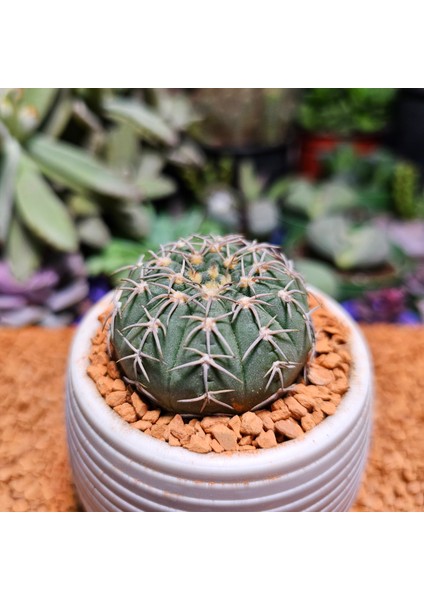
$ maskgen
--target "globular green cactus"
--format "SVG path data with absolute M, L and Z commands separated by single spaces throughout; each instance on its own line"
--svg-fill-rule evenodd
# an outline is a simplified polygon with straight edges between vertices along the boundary
M 124 372 L 128 382 L 155 403 L 168 411 L 191 415 L 232 414 L 260 408 L 278 397 L 281 392 L 293 383 L 307 362 L 314 344 L 314 334 L 304 281 L 278 248 L 264 243 L 249 242 L 238 236 L 195 236 L 165 245 L 147 261 L 141 259 L 117 288 L 110 328 L 111 349 Z

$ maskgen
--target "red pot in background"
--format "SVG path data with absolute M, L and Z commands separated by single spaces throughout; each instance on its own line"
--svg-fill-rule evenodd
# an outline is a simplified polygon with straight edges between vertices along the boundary
M 357 135 L 345 137 L 334 134 L 325 134 L 302 132 L 299 137 L 299 170 L 301 174 L 306 176 L 311 179 L 316 179 L 320 176 L 321 172 L 320 156 L 324 153 L 332 150 L 341 144 L 350 143 L 359 154 L 365 155 L 375 151 L 380 145 L 381 142 L 379 134 L 371 135 Z

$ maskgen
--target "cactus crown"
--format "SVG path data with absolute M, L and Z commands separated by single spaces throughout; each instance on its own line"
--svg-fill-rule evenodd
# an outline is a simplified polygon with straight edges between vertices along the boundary
M 314 343 L 314 334 L 303 280 L 277 248 L 268 244 L 249 242 L 236 235 L 223 237 L 195 235 L 166 245 L 147 262 L 143 258 L 131 268 L 128 276 L 117 289 L 110 330 L 110 338 L 115 356 L 125 373 L 127 381 L 155 403 L 168 411 L 194 415 L 231 414 L 257 409 L 279 396 L 296 378 L 305 365 Z

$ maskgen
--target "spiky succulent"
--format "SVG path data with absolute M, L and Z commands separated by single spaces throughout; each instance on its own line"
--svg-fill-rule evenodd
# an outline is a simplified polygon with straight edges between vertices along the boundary
M 185 414 L 201 415 L 221 413 L 233 414 L 260 408 L 274 399 L 295 380 L 307 361 L 314 342 L 314 334 L 304 282 L 278 248 L 264 243 L 249 242 L 238 236 L 195 236 L 165 245 L 147 261 L 142 258 L 117 289 L 110 329 L 111 347 L 129 382 L 154 402 L 169 411 Z

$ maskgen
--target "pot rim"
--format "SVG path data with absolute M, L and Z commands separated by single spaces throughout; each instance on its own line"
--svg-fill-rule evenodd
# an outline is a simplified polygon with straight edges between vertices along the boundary
M 285 442 L 274 448 L 228 454 L 219 454 L 212 452 L 205 454 L 196 453 L 181 447 L 172 447 L 168 443 L 144 434 L 132 427 L 108 406 L 87 373 L 88 359 L 91 348 L 91 339 L 99 326 L 98 317 L 110 304 L 114 292 L 109 292 L 89 310 L 77 328 L 72 344 L 68 365 L 68 384 L 75 392 L 68 395 L 68 402 L 72 396 L 92 428 L 103 437 L 109 444 L 132 460 L 143 463 L 146 467 L 172 473 L 178 470 L 181 476 L 211 478 L 225 474 L 225 477 L 238 476 L 244 472 L 257 477 L 271 476 L 278 471 L 289 471 L 309 464 L 338 445 L 349 432 L 367 406 L 369 396 L 372 391 L 372 365 L 369 350 L 360 329 L 347 312 L 339 304 L 317 288 L 307 285 L 308 289 L 348 328 L 350 335 L 350 349 L 353 356 L 349 390 L 342 399 L 334 415 L 330 416 L 302 437 Z

